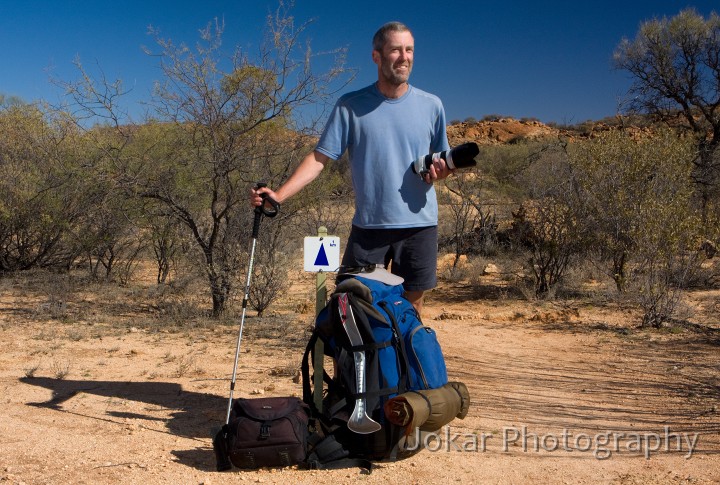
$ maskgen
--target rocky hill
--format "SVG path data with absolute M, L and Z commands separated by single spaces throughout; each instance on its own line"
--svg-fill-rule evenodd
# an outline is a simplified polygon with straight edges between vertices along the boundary
M 557 137 L 561 132 L 538 121 L 522 121 L 511 118 L 501 118 L 493 121 L 463 122 L 448 126 L 447 130 L 451 146 L 467 142 L 474 142 L 480 145 L 489 145 L 513 143 L 524 140 L 534 140 Z
M 593 138 L 602 132 L 620 129 L 619 119 L 606 119 L 601 121 L 587 122 L 570 127 L 561 128 L 547 125 L 537 120 L 519 120 L 509 117 L 483 121 L 454 123 L 446 128 L 451 146 L 467 142 L 474 142 L 481 146 L 510 144 L 525 141 L 538 141 L 560 137 L 570 140 Z M 654 131 L 648 126 L 647 120 L 636 120 L 624 120 L 624 130 L 637 137 L 648 136 Z

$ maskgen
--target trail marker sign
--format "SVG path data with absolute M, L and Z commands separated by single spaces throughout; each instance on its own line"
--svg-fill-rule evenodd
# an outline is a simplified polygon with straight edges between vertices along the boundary
M 304 237 L 304 270 L 310 272 L 334 272 L 338 270 L 340 265 L 340 244 L 339 237 L 333 236 L 326 236 L 322 237 Z

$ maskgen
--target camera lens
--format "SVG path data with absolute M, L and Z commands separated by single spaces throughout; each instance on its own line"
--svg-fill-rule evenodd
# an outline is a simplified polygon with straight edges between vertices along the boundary
M 450 150 L 448 155 L 445 159 L 450 169 L 471 167 L 476 165 L 474 158 L 479 153 L 479 149 L 476 143 L 470 142 L 468 143 L 462 144 Z
M 474 166 L 478 163 L 473 158 L 479 154 L 479 149 L 477 144 L 473 142 L 468 142 L 446 151 L 433 154 L 429 154 L 421 157 L 414 161 L 412 165 L 413 172 L 420 175 L 424 175 L 432 165 L 434 156 L 437 156 L 445 160 L 450 169 L 465 168 Z

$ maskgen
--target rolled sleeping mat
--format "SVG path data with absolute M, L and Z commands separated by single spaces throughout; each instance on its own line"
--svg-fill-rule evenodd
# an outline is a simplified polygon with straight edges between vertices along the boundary
M 390 399 L 385 403 L 384 410 L 386 418 L 392 423 L 405 428 L 406 435 L 418 428 L 422 431 L 436 431 L 456 418 L 463 419 L 469 410 L 470 400 L 469 392 L 465 384 L 460 382 L 450 382 L 437 389 L 414 391 L 407 392 Z

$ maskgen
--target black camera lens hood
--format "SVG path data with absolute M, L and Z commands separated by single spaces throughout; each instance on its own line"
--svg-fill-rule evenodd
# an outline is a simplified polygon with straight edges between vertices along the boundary
M 473 142 L 469 142 L 457 146 L 449 151 L 446 161 L 450 169 L 459 169 L 476 166 L 477 162 L 473 158 L 479 154 L 479 148 L 477 144 Z

